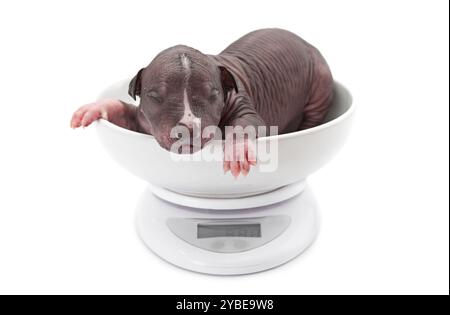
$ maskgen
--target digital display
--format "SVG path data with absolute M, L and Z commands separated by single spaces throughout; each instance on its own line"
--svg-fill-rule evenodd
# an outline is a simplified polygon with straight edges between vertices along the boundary
M 223 225 L 217 224 L 197 224 L 197 238 L 200 239 L 204 238 L 225 237 L 261 237 L 261 224 L 255 224 L 224 224 Z

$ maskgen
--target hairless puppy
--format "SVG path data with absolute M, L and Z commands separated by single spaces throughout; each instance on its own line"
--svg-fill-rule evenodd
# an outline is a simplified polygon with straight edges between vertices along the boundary
M 227 126 L 238 126 L 245 127 L 278 126 L 278 133 L 287 133 L 312 127 L 321 124 L 332 102 L 333 94 L 333 79 L 327 63 L 317 49 L 296 35 L 288 31 L 279 29 L 263 29 L 249 33 L 233 43 L 218 55 L 206 55 L 195 49 L 182 45 L 171 47 L 159 53 L 148 66 L 139 70 L 129 85 L 129 93 L 135 100 L 138 95 L 141 103 L 137 107 L 119 100 L 103 100 L 82 106 L 72 115 L 71 128 L 90 125 L 93 121 L 102 118 L 124 128 L 143 133 L 153 135 L 163 149 L 171 150 L 187 129 L 188 135 L 178 148 L 178 153 L 191 153 L 197 151 L 217 134 L 213 131 L 204 133 L 206 127 L 212 126 L 221 131 L 222 136 L 232 141 L 225 141 L 224 150 L 224 172 L 230 171 L 236 177 L 241 173 L 247 176 L 251 165 L 255 165 L 256 155 L 254 144 L 249 137 L 235 138 Z M 197 146 L 192 143 L 194 139 L 198 139 Z

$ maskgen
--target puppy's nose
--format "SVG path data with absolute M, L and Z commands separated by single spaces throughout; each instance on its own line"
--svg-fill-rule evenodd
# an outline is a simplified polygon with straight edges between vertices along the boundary
M 180 139 L 184 137 L 190 139 L 200 137 L 199 132 L 198 130 L 194 130 L 194 128 L 187 125 L 183 123 L 179 122 L 174 128 L 172 132 L 173 138 L 178 139 Z
M 180 139 L 182 138 L 184 134 L 191 133 L 190 129 L 185 125 L 183 124 L 178 123 L 173 129 L 172 132 L 172 137 L 176 139 Z
M 180 122 L 177 125 L 177 127 L 179 131 L 183 130 L 185 131 L 182 132 L 187 132 L 184 130 L 189 130 L 189 134 L 190 138 L 196 138 L 200 137 L 200 132 L 199 128 L 195 128 L 198 126 L 194 126 L 191 124 L 187 124 Z M 181 137 L 182 135 L 183 134 L 179 135 Z

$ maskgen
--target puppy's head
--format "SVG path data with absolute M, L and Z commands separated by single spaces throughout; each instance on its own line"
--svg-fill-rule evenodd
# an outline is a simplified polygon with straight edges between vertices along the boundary
M 179 153 L 191 153 L 200 149 L 214 136 L 212 132 L 219 124 L 224 106 L 225 97 L 230 90 L 237 89 L 236 83 L 231 73 L 225 68 L 214 63 L 213 59 L 192 48 L 180 45 L 165 50 L 158 54 L 152 62 L 145 68 L 141 69 L 131 81 L 129 85 L 129 93 L 135 100 L 138 95 L 140 99 L 138 111 L 139 121 L 144 122 L 142 128 L 152 134 L 163 148 Z

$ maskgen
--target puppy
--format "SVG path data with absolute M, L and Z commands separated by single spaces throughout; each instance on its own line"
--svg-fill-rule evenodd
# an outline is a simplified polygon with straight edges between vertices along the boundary
M 153 135 L 162 148 L 180 153 L 192 153 L 201 149 L 218 134 L 225 139 L 223 168 L 225 172 L 231 170 L 232 176 L 247 175 L 251 166 L 256 164 L 256 152 L 253 138 L 266 134 L 268 129 L 260 127 L 278 126 L 278 133 L 287 133 L 317 126 L 323 122 L 333 99 L 333 78 L 326 61 L 317 49 L 293 33 L 279 29 L 261 29 L 247 34 L 231 44 L 218 55 L 208 55 L 188 46 L 180 45 L 169 48 L 159 53 L 148 66 L 139 70 L 129 84 L 129 95 L 135 99 L 139 97 L 139 107 L 117 100 L 103 100 L 82 106 L 72 115 L 71 128 L 86 127 L 99 118 L 103 118 L 117 125 L 134 131 Z M 236 137 L 232 127 L 240 127 L 255 131 L 250 135 Z

